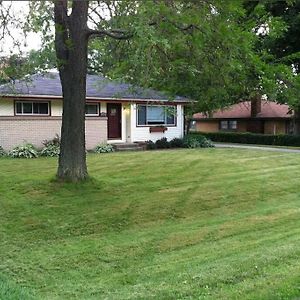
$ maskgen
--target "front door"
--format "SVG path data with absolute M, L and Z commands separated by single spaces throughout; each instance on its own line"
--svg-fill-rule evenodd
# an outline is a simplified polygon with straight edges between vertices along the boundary
M 107 106 L 108 127 L 108 139 L 121 139 L 121 104 L 112 103 L 108 103 Z

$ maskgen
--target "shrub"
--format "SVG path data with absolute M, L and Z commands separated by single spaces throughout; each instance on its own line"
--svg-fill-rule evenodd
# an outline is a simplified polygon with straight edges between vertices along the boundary
M 192 135 L 188 135 L 184 137 L 183 142 L 183 146 L 186 148 L 207 148 L 214 147 L 213 143 L 208 139 L 205 137 L 201 135 L 194 136 Z
M 206 137 L 216 142 L 238 143 L 247 144 L 273 145 L 284 146 L 300 146 L 300 135 L 283 135 L 285 134 L 277 135 L 262 134 L 248 133 L 224 132 L 217 132 L 215 133 L 190 133 L 191 136 L 197 136 L 201 135 Z
M 43 143 L 44 146 L 53 145 L 60 146 L 61 143 L 60 138 L 58 134 L 56 134 L 54 138 L 50 140 L 44 140 Z
M 51 140 L 46 140 L 43 142 L 44 148 L 40 151 L 41 156 L 45 156 L 54 157 L 59 156 L 60 152 L 60 139 L 58 135 L 57 135 Z
M 113 146 L 109 144 L 100 144 L 98 145 L 97 145 L 94 151 L 96 153 L 105 153 L 114 152 L 115 150 Z
M 38 152 L 36 148 L 31 144 L 27 143 L 27 144 L 17 146 L 8 153 L 9 156 L 13 158 L 34 158 L 38 157 Z
M 167 138 L 163 137 L 165 138 L 162 138 L 156 141 L 155 144 L 157 149 L 161 149 L 170 148 L 170 145 L 168 141 L 167 142 Z
M 148 150 L 152 150 L 156 149 L 156 145 L 153 141 L 149 140 L 145 142 L 146 148 Z
M 173 139 L 169 142 L 170 148 L 182 148 L 184 147 L 184 143 L 183 139 L 179 138 L 175 138 Z
M 158 139 L 155 143 L 150 140 L 145 142 L 146 144 L 146 149 L 149 150 L 155 149 L 176 148 L 203 148 L 214 147 L 213 143 L 208 139 L 203 136 L 199 135 L 195 136 L 188 135 L 183 138 L 175 138 L 168 142 L 166 137 L 159 140 Z
M 2 146 L 0 146 L 0 157 L 3 157 L 7 155 Z

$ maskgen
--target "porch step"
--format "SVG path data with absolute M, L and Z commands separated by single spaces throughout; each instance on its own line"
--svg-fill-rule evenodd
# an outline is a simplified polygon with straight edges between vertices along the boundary
M 141 145 L 137 143 L 116 143 L 111 145 L 115 146 L 114 147 L 116 151 L 143 151 L 144 149 L 145 148 Z

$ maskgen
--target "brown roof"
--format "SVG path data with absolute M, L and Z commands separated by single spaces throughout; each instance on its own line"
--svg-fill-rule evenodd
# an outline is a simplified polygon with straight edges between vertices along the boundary
M 251 101 L 245 101 L 231 106 L 225 109 L 216 111 L 211 115 L 207 115 L 203 113 L 197 113 L 193 115 L 193 118 L 198 119 L 210 119 L 214 118 L 219 119 L 227 119 L 225 118 L 231 119 L 233 118 L 237 119 L 242 118 L 251 118 Z M 283 104 L 279 104 L 275 102 L 271 101 L 262 100 L 261 105 L 261 112 L 257 114 L 256 118 L 290 118 L 293 116 L 293 112 L 291 110 L 288 105 Z

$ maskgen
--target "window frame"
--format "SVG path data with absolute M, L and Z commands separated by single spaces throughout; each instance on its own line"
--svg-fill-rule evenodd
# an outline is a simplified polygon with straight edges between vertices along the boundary
M 229 130 L 235 130 L 233 131 L 237 130 L 237 120 L 229 120 L 228 122 L 228 126 Z M 235 123 L 235 127 L 232 126 L 232 123 Z
M 177 105 L 157 105 L 137 104 L 136 107 L 136 127 L 155 127 L 159 126 L 172 127 L 177 127 Z M 174 110 L 174 123 L 172 124 L 167 124 L 167 114 L 165 110 L 164 120 L 165 120 L 163 124 L 148 124 L 147 117 L 147 108 L 149 107 L 158 107 L 167 108 L 165 107 L 173 108 Z M 141 106 L 145 106 L 146 108 L 146 124 L 138 124 L 139 118 L 138 116 L 139 112 L 139 107 Z
M 15 100 L 14 103 L 14 110 L 15 116 L 28 116 L 44 117 L 51 116 L 51 102 L 49 101 L 41 101 L 31 100 L 27 101 L 21 100 Z M 48 114 L 34 113 L 34 110 L 33 105 L 36 103 L 41 104 L 39 103 L 47 104 L 48 108 Z M 32 113 L 24 113 L 23 110 L 24 112 L 23 104 L 29 104 L 27 103 L 31 103 L 32 111 Z M 18 103 L 21 103 L 22 107 L 22 113 L 18 113 L 17 111 L 17 107 Z
M 84 104 L 87 105 L 92 105 L 97 106 L 97 113 L 95 114 L 89 114 L 85 113 L 85 116 L 88 117 L 93 117 L 100 116 L 100 103 L 91 102 L 87 102 L 87 103 Z
M 220 131 L 237 131 L 238 127 L 238 123 L 237 120 L 233 119 L 235 120 L 220 120 L 219 123 L 219 127 Z M 223 128 L 222 125 L 223 122 L 226 122 L 227 126 L 227 128 Z M 235 122 L 235 128 L 232 127 L 232 123 Z

